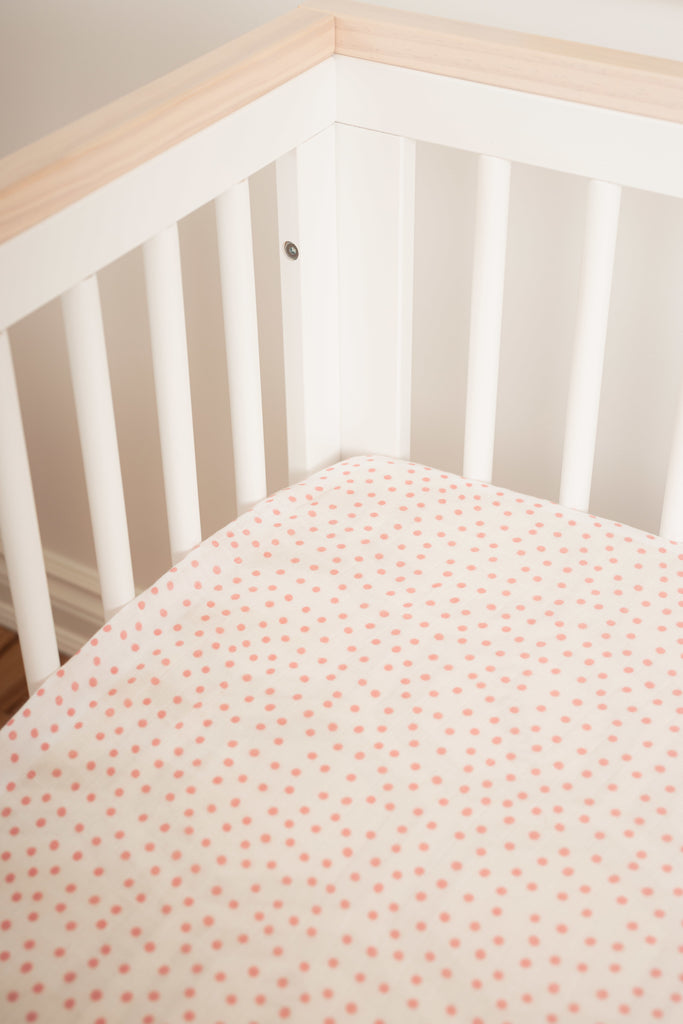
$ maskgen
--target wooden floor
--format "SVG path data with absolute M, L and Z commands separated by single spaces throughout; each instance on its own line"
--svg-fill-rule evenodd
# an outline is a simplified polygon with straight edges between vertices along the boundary
M 6 723 L 28 698 L 28 693 L 17 635 L 9 630 L 0 627 L 0 728 Z

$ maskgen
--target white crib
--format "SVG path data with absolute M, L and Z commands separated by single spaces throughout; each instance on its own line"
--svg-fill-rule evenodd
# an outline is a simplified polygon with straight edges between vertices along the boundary
M 411 615 L 414 592 L 420 592 L 421 560 L 442 543 L 444 560 L 457 540 L 456 519 L 450 535 L 439 527 L 442 517 L 437 504 L 453 500 L 466 502 L 472 566 L 463 562 L 460 573 L 478 568 L 485 593 L 498 552 L 489 556 L 487 573 L 479 544 L 492 549 L 507 544 L 504 521 L 494 519 L 500 513 L 516 524 L 520 515 L 538 519 L 531 533 L 560 538 L 550 524 L 576 532 L 537 549 L 543 556 L 536 569 L 531 563 L 508 571 L 529 574 L 529 579 L 546 580 L 542 566 L 561 563 L 566 577 L 547 575 L 554 595 L 564 579 L 595 560 L 594 577 L 588 578 L 586 595 L 597 594 L 595 578 L 615 560 L 611 553 L 638 549 L 638 559 L 623 572 L 629 581 L 645 564 L 649 599 L 643 616 L 650 632 L 623 634 L 620 667 L 596 675 L 596 693 L 612 693 L 612 683 L 623 670 L 655 690 L 661 740 L 677 731 L 674 690 L 681 626 L 680 574 L 677 541 L 683 540 L 683 402 L 674 433 L 659 540 L 588 516 L 621 190 L 626 187 L 683 199 L 683 69 L 675 63 L 390 11 L 342 0 L 319 0 L 195 62 L 0 162 L 0 530 L 30 690 L 36 693 L 23 712 L 3 732 L 10 764 L 21 762 L 11 793 L 24 793 L 28 805 L 40 797 L 30 788 L 49 764 L 61 774 L 57 753 L 47 754 L 52 745 L 58 747 L 68 721 L 55 726 L 55 742 L 46 740 L 55 706 L 93 737 L 104 735 L 105 714 L 121 714 L 116 688 L 106 712 L 101 697 L 88 703 L 85 680 L 101 686 L 107 664 L 114 675 L 120 670 L 118 651 L 130 648 L 130 638 L 139 631 L 126 672 L 132 672 L 144 639 L 150 664 L 160 656 L 155 648 L 157 635 L 166 635 L 162 616 L 182 631 L 182 598 L 175 611 L 160 607 L 161 593 L 178 592 L 182 580 L 187 605 L 191 592 L 206 588 L 210 574 L 227 572 L 225 561 L 214 564 L 217 549 L 229 560 L 230 546 L 241 553 L 235 565 L 250 564 L 245 549 L 280 544 L 263 524 L 286 522 L 289 501 L 295 509 L 290 531 L 308 558 L 328 550 L 312 533 L 296 533 L 303 530 L 299 519 L 326 515 L 327 538 L 341 535 L 340 519 L 354 532 L 354 519 L 367 514 L 368 537 L 378 515 L 386 530 L 381 542 L 387 545 L 390 534 L 426 520 L 433 499 L 434 523 L 410 532 L 416 538 L 424 529 L 431 540 L 415 552 L 416 582 L 408 588 L 402 552 L 413 540 L 386 554 L 378 546 L 374 559 L 386 558 L 408 600 L 387 624 L 385 655 Z M 260 896 L 244 909 L 244 937 L 234 932 L 232 918 L 220 918 L 214 956 L 201 939 L 194 973 L 209 969 L 224 973 L 217 985 L 229 985 L 219 1007 L 214 986 L 197 985 L 206 1001 L 195 1008 L 192 996 L 178 994 L 187 965 L 180 952 L 171 966 L 165 962 L 154 967 L 166 981 L 152 983 L 143 963 L 135 963 L 134 940 L 122 939 L 134 979 L 131 989 L 102 974 L 105 953 L 94 954 L 92 970 L 99 976 L 93 992 L 85 966 L 88 944 L 94 949 L 96 928 L 115 930 L 111 922 L 102 925 L 88 921 L 87 884 L 75 926 L 88 934 L 71 967 L 79 992 L 65 998 L 70 972 L 61 973 L 51 952 L 36 953 L 42 980 L 33 989 L 23 980 L 35 969 L 30 957 L 23 967 L 16 933 L 23 938 L 25 927 L 9 914 L 6 989 L 11 1020 L 341 1020 L 357 1014 L 364 1021 L 435 1020 L 454 1018 L 483 1024 L 570 1020 L 596 1024 L 619 1019 L 676 1021 L 683 992 L 673 923 L 658 928 L 682 890 L 669 884 L 681 867 L 680 826 L 675 818 L 675 784 L 661 797 L 661 814 L 666 815 L 668 859 L 663 869 L 668 889 L 650 877 L 644 889 L 619 883 L 619 909 L 615 912 L 600 888 L 607 883 L 595 866 L 601 856 L 584 864 L 582 888 L 557 897 L 578 907 L 584 891 L 598 893 L 584 916 L 599 915 L 603 931 L 582 960 L 562 911 L 539 923 L 548 893 L 536 894 L 536 882 L 516 896 L 515 911 L 499 936 L 480 917 L 472 922 L 472 944 L 450 934 L 430 943 L 436 917 L 415 925 L 418 935 L 407 951 L 395 956 L 391 971 L 383 962 L 379 976 L 370 967 L 378 954 L 371 937 L 378 914 L 394 914 L 397 936 L 415 916 L 399 899 L 388 910 L 369 910 L 370 925 L 359 916 L 348 935 L 349 947 L 367 930 L 372 950 L 357 961 L 344 955 L 344 939 L 333 929 L 322 940 L 300 941 L 307 948 L 305 970 L 296 968 L 298 939 L 286 947 L 289 958 L 278 981 L 274 957 L 263 949 L 248 964 L 241 952 L 252 910 L 269 918 Z M 583 249 L 567 412 L 559 507 L 495 490 L 492 480 L 511 168 L 513 162 L 588 178 Z M 478 155 L 463 481 L 409 464 L 414 260 L 415 151 L 417 141 L 438 144 Z M 60 665 L 10 351 L 12 325 L 57 297 L 61 298 L 105 618 L 117 617 L 64 669 L 53 675 Z M 125 253 L 142 246 L 169 533 L 174 566 L 163 581 L 136 601 L 97 274 Z M 196 553 L 201 537 L 177 221 L 208 203 L 215 204 L 238 512 L 245 514 L 218 540 L 208 541 Z M 289 479 L 296 486 L 268 503 L 248 178 L 264 167 L 276 163 Z M 661 839 L 654 824 L 652 846 L 643 840 L 638 852 L 631 852 L 629 829 L 610 848 L 606 859 L 619 864 L 608 881 L 627 868 L 648 870 Z M 524 972 L 533 964 L 510 949 L 528 899 L 538 935 L 519 939 L 553 953 L 545 965 L 534 959 L 531 985 L 523 987 Z M 453 883 L 443 880 L 443 913 L 447 919 L 466 901 L 487 902 L 477 889 L 452 895 Z M 377 812 L 378 830 L 390 829 L 376 810 L 347 812 L 348 834 L 356 826 L 371 830 Z M 455 760 L 449 774 L 445 806 L 467 788 L 456 775 L 480 770 Z M 523 868 L 541 876 L 548 862 L 566 855 L 546 850 L 538 861 L 531 859 L 533 842 L 520 853 Z M 609 779 L 585 783 L 563 775 L 565 788 L 580 790 L 588 821 L 592 787 L 611 789 Z M 555 744 L 569 737 L 572 704 L 583 703 L 567 690 L 567 708 L 553 723 Z M 364 559 L 362 539 L 345 565 L 342 554 L 329 563 L 330 579 L 347 572 L 351 587 L 353 563 Z M 593 633 L 605 607 L 599 602 L 576 627 L 587 630 L 585 647 L 600 645 Z M 502 946 L 505 965 L 482 980 L 471 966 L 486 962 Z M 416 982 L 402 960 L 420 955 L 428 964 L 439 962 L 440 982 L 414 962 Z M 421 853 L 405 854 L 405 865 L 394 868 L 399 877 L 408 866 L 431 881 L 430 870 L 420 867 Z M 551 800 L 560 800 L 554 790 L 534 811 L 542 823 L 558 812 Z M 475 883 L 481 854 L 475 844 L 462 861 Z M 175 852 L 156 869 L 162 875 L 185 856 L 181 835 Z M 265 623 L 249 618 L 249 606 L 239 627 L 254 639 Z M 84 868 L 100 853 L 76 851 L 55 838 Z M 482 760 L 483 775 L 495 777 L 493 794 L 506 788 L 503 776 Z M 18 839 L 7 855 L 12 873 L 26 852 Z M 573 651 L 560 651 L 566 639 L 561 621 L 553 641 L 557 657 L 570 657 Z M 646 746 L 633 777 L 655 770 Z M 656 926 L 641 905 L 648 888 L 656 903 Z M 153 927 L 147 943 L 162 949 L 163 917 Z M 340 849 L 342 834 L 321 844 L 332 861 Z M 528 689 L 517 669 L 504 669 L 502 682 L 518 680 L 520 692 Z M 304 916 L 301 890 L 288 907 L 295 919 Z M 484 617 L 495 605 L 473 598 L 472 612 Z M 306 751 L 306 734 L 292 727 L 291 745 Z M 240 576 L 235 596 L 250 604 L 250 590 Z M 353 714 L 375 722 L 370 706 L 352 705 Z M 229 649 L 229 676 L 239 649 L 237 632 Z M 529 735 L 537 728 L 531 720 L 546 704 L 529 704 Z M 301 981 L 309 970 L 320 978 L 319 991 Z M 432 586 L 457 586 L 449 569 Z M 530 774 L 552 775 L 553 762 L 529 769 Z M 140 833 L 136 856 L 156 844 Z M 580 961 L 580 966 L 560 978 L 567 957 Z M 556 951 L 552 930 L 571 937 Z M 511 610 L 504 612 L 500 644 L 513 626 L 507 625 Z M 138 798 L 132 798 L 126 830 L 133 825 Z M 329 989 L 329 979 L 341 962 L 342 979 Z M 486 702 L 484 675 L 472 686 Z M 248 979 L 268 973 L 270 989 Z M 647 959 L 648 983 L 634 976 Z M 632 921 L 622 913 L 622 905 L 637 905 Z M 610 538 L 605 549 L 594 548 L 596 535 Z M 446 701 L 435 720 L 456 712 Z M 157 686 L 167 678 L 160 670 L 147 685 Z M 629 775 L 618 780 L 627 803 Z M 43 934 L 49 934 L 52 918 L 47 917 L 39 924 Z M 506 696 L 502 714 L 518 714 Z M 185 712 L 189 723 L 205 697 Z M 79 759 L 79 746 L 58 756 Z M 116 844 L 99 832 L 92 843 Z M 629 734 L 634 748 L 641 749 L 638 731 Z M 208 914 L 208 904 L 195 894 L 191 898 Z M 620 947 L 610 963 L 608 940 Z M 226 643 L 221 625 L 213 647 Z M 600 657 L 612 659 L 612 638 Z M 411 837 L 416 826 L 403 822 L 401 829 Z M 279 1002 L 278 987 L 295 995 Z M 130 879 L 131 892 L 139 886 L 135 868 Z M 143 702 L 154 711 L 154 689 Z M 88 725 L 87 708 L 101 706 Z M 171 731 L 155 739 L 165 749 Z M 502 829 L 501 818 L 480 827 Z M 123 918 L 134 921 L 122 896 Z M 371 897 L 361 897 L 355 902 L 367 910 Z M 624 710 L 611 708 L 621 727 Z M 414 723 L 406 725 L 406 753 Z M 627 601 L 618 585 L 611 597 Z M 363 664 L 371 661 L 371 647 L 360 657 Z M 27 832 L 31 812 L 16 833 Z M 549 668 L 545 686 L 561 667 Z M 330 598 L 329 612 L 345 595 Z M 343 915 L 349 898 L 334 906 Z M 660 651 L 657 630 L 667 632 Z M 189 751 L 180 772 L 190 771 Z M 628 812 L 620 805 L 610 813 L 620 816 Z M 53 875 L 66 870 L 55 859 Z M 492 541 L 493 530 L 502 530 L 500 542 Z M 378 983 L 370 996 L 366 978 Z M 72 959 L 69 942 L 63 943 L 67 960 Z M 532 635 L 537 619 L 525 619 Z M 7 809 L 9 823 L 21 812 Z M 318 597 L 302 609 L 307 617 Z M 510 591 L 502 590 L 499 601 L 506 603 Z M 163 718 L 172 704 L 158 706 Z M 273 660 L 284 657 L 279 648 L 273 650 Z M 141 995 L 151 985 L 157 996 Z M 405 504 L 393 506 L 400 491 Z M 361 590 L 358 608 L 367 609 Z M 203 564 L 209 576 L 196 576 Z M 444 671 L 466 671 L 447 664 Z M 365 861 L 357 878 L 366 878 Z M 249 728 L 267 729 L 254 720 Z M 359 683 L 373 685 L 376 675 Z M 508 861 L 495 870 L 508 872 Z M 182 703 L 182 689 L 172 699 Z M 277 815 L 278 806 L 262 812 Z M 409 642 L 419 646 L 418 632 Z M 324 645 L 337 636 L 319 638 Z M 627 845 L 624 864 L 618 859 Z

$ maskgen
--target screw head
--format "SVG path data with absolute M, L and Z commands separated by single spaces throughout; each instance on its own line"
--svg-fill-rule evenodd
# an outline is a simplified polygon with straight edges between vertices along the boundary
M 297 246 L 294 242 L 290 241 L 286 241 L 284 244 L 284 251 L 288 258 L 293 260 L 297 260 L 299 256 L 299 250 Z

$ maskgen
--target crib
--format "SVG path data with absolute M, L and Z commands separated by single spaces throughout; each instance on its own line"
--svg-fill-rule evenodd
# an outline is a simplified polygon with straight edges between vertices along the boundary
M 683 199 L 683 69 L 670 62 L 335 0 L 308 4 L 0 162 L 0 532 L 31 698 L 0 734 L 3 765 L 0 985 L 3 1021 L 176 1022 L 466 1022 L 470 1024 L 676 1022 L 683 1012 L 680 755 L 683 534 L 683 399 L 672 438 L 658 535 L 592 515 L 589 508 L 621 195 L 625 187 Z M 544 168 L 586 178 L 585 220 L 558 504 L 499 487 L 492 479 L 512 164 Z M 477 155 L 463 476 L 410 460 L 416 144 L 428 142 Z M 14 325 L 55 298 L 61 303 L 106 624 L 60 668 L 10 345 Z M 152 586 L 136 594 L 97 275 L 115 259 L 142 248 L 172 567 Z M 238 518 L 207 538 L 201 532 L 177 221 L 209 203 L 215 212 Z M 289 488 L 268 494 L 249 180 L 275 164 Z

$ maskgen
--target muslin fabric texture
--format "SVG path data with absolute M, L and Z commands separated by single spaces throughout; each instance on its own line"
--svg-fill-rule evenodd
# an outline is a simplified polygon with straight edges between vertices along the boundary
M 417 465 L 377 457 L 350 459 L 270 498 L 207 541 L 119 614 L 38 692 L 0 735 L 2 770 L 0 957 L 1 1018 L 8 1022 L 259 1022 L 466 1022 L 472 1024 L 675 1022 L 683 1016 L 682 939 L 681 689 L 683 554 L 681 546 L 593 517 Z

